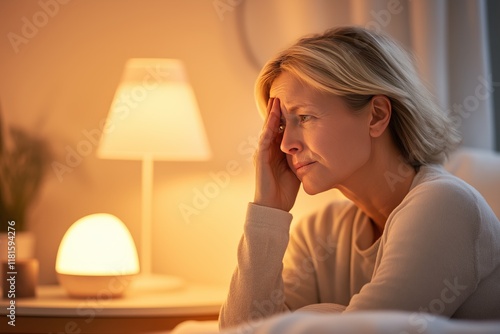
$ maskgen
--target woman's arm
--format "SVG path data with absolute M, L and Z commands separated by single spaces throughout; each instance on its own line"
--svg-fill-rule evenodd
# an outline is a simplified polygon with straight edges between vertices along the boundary
M 228 296 L 221 310 L 219 319 L 221 327 L 229 327 L 245 322 L 250 326 L 259 322 L 261 318 L 265 318 L 277 313 L 300 309 L 308 305 L 317 304 L 307 310 L 322 312 L 342 311 L 346 306 L 334 305 L 319 304 L 318 285 L 314 264 L 320 255 L 320 260 L 326 260 L 325 256 L 334 256 L 335 248 L 330 249 L 331 245 L 326 242 L 311 249 L 307 241 L 308 237 L 303 228 L 297 228 L 310 221 L 299 222 L 289 235 L 290 223 L 293 217 L 288 213 L 280 210 L 249 204 L 247 214 L 247 220 L 244 227 L 244 234 L 240 242 L 238 250 L 238 265 L 233 275 Z
M 227 300 L 222 308 L 219 321 L 222 328 L 245 322 L 251 322 L 271 315 L 286 310 L 282 273 L 283 269 L 283 257 L 288 244 L 290 223 L 292 218 L 288 211 L 293 207 L 298 191 L 300 182 L 288 165 L 286 156 L 280 149 L 282 134 L 280 130 L 280 119 L 281 115 L 279 98 L 269 100 L 267 110 L 268 116 L 262 131 L 255 157 L 256 171 L 256 185 L 254 201 L 248 208 L 244 232 L 238 248 L 238 265 L 233 275 Z
M 283 285 L 282 272 L 283 268 L 282 261 L 288 242 L 289 228 L 292 217 L 288 212 L 266 207 L 259 206 L 251 203 L 248 207 L 247 214 L 247 220 L 244 227 L 244 232 L 238 248 L 238 264 L 231 281 L 228 297 L 221 310 L 219 321 L 221 328 L 232 326 L 242 323 L 252 323 L 276 313 L 282 312 L 286 310 Z

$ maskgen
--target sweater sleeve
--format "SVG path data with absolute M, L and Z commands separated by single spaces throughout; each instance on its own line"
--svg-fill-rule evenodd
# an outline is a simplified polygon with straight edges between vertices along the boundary
M 282 275 L 283 267 L 283 257 L 288 244 L 290 224 L 293 216 L 287 212 L 250 203 L 248 207 L 244 231 L 238 247 L 237 266 L 231 280 L 228 296 L 220 311 L 219 324 L 222 329 L 239 324 L 252 322 L 286 310 Z
M 382 239 L 372 280 L 362 288 L 360 292 L 352 297 L 346 311 L 371 310 L 397 310 L 419 312 L 427 312 L 451 317 L 477 287 L 477 241 L 481 218 L 478 208 L 478 199 L 471 190 L 451 182 L 437 182 L 431 186 L 421 187 L 412 192 L 411 197 L 404 200 L 406 204 L 399 207 L 389 217 Z

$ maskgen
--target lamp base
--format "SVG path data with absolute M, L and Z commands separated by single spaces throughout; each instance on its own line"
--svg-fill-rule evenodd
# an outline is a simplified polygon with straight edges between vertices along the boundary
M 180 278 L 173 276 L 168 275 L 152 274 L 140 274 L 135 276 L 133 280 L 130 285 L 130 293 L 136 292 L 140 293 L 149 292 L 155 292 L 176 290 L 181 288 L 185 285 L 184 281 Z
M 104 275 L 100 276 L 64 274 L 58 273 L 57 275 L 59 281 L 70 297 L 75 298 L 117 298 L 121 297 L 132 281 L 135 275 Z

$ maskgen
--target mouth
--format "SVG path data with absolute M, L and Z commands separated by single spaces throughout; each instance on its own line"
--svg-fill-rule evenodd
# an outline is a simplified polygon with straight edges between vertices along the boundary
M 293 165 L 296 173 L 297 174 L 306 172 L 315 162 L 313 161 L 309 161 L 311 162 L 300 162 Z

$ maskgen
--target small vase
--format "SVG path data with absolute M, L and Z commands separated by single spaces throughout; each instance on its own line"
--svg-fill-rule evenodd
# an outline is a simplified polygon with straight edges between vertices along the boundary
M 38 262 L 35 258 L 35 235 L 31 232 L 24 232 L 12 231 L 11 233 L 7 232 L 0 233 L 0 267 L 2 271 L 0 274 L 1 279 L 0 284 L 1 298 L 9 298 L 13 296 L 16 298 L 31 297 L 35 297 L 35 293 L 38 276 Z M 12 277 L 10 271 L 15 272 L 14 282 L 10 282 L 6 279 Z

